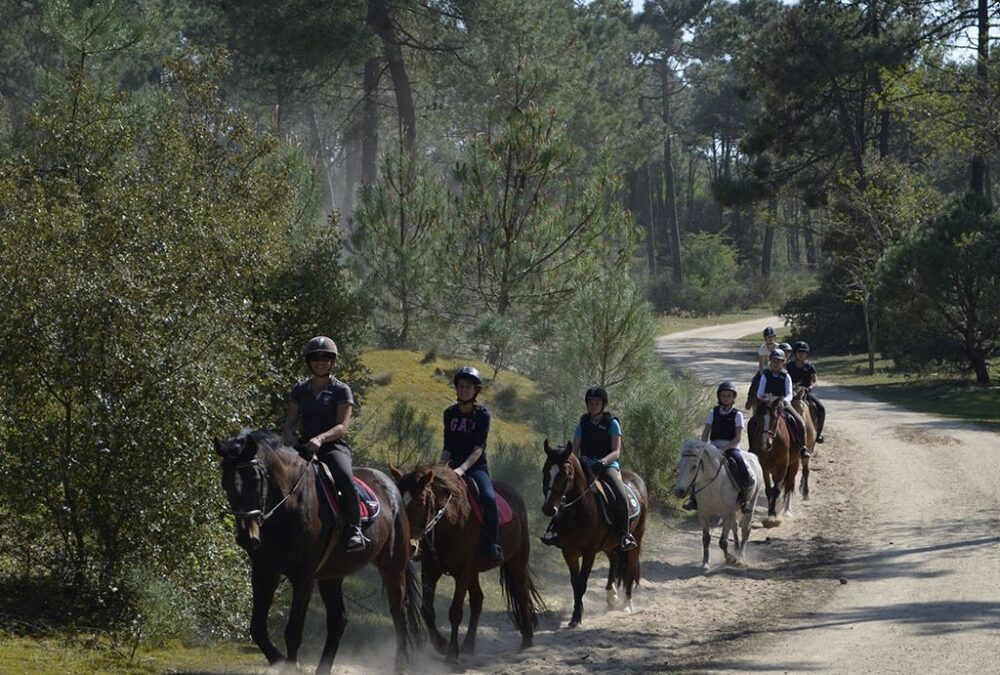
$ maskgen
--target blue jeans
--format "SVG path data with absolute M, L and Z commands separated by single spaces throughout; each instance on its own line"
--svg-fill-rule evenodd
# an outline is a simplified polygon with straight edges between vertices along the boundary
M 484 518 L 483 540 L 488 548 L 497 545 L 499 537 L 498 508 L 492 480 L 486 468 L 474 468 L 468 470 L 465 475 L 475 482 L 479 491 L 479 499 Z

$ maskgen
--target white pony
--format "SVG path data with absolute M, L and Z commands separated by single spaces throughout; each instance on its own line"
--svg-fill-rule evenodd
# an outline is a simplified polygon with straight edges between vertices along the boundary
M 674 494 L 679 497 L 692 493 L 697 495 L 697 512 L 702 529 L 703 555 L 702 571 L 707 573 L 709 565 L 710 528 L 721 519 L 722 527 L 719 543 L 728 564 L 741 564 L 744 560 L 745 549 L 754 513 L 741 514 L 738 498 L 739 489 L 726 467 L 723 452 L 710 443 L 699 440 L 688 440 L 682 444 L 677 482 L 674 487 Z M 740 451 L 754 482 L 747 492 L 747 501 L 754 506 L 761 488 L 764 484 L 762 469 L 756 455 Z M 732 555 L 728 549 L 728 534 L 731 529 L 737 548 L 737 556 Z M 737 519 L 742 530 L 742 538 L 737 530 Z

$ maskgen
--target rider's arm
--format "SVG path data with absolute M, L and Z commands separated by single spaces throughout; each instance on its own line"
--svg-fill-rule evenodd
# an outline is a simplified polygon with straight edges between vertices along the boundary
M 767 378 L 765 373 L 761 371 L 761 376 L 758 385 L 756 395 L 758 399 L 763 399 L 766 393 Z
M 793 392 L 791 380 L 790 376 L 786 372 L 784 379 L 784 385 L 785 393 L 783 397 L 782 397 L 786 404 L 790 404 L 792 400 L 793 396 Z
M 447 449 L 443 446 L 439 460 L 440 464 L 447 464 L 451 457 L 451 453 Z M 443 414 L 445 437 L 447 440 L 447 433 L 449 420 L 448 417 L 448 410 L 446 409 Z
M 611 422 L 609 430 L 611 437 L 611 452 L 600 461 L 606 466 L 619 459 L 621 448 L 621 430 L 620 425 L 616 419 Z
M 814 387 L 816 384 L 817 378 L 817 374 L 815 368 L 812 368 L 811 372 L 810 373 L 810 388 Z
M 295 429 L 299 416 L 299 407 L 295 399 L 289 398 L 286 410 L 286 416 L 283 428 L 282 438 L 285 444 L 293 447 L 296 443 Z
M 485 408 L 479 408 L 476 417 L 476 425 L 474 441 L 475 445 L 473 450 L 463 463 L 454 470 L 461 476 L 478 461 L 483 454 L 485 448 L 490 426 L 490 416 L 488 412 Z
M 455 473 L 461 476 L 472 466 L 476 463 L 483 454 L 484 448 L 477 445 L 467 459 L 458 467 L 454 469 Z
M 709 439 L 712 427 L 711 424 L 706 424 L 701 435 L 701 442 L 707 442 Z
M 335 425 L 327 430 L 310 439 L 309 443 L 314 446 L 318 450 L 322 445 L 336 441 L 342 438 L 347 432 L 352 414 L 353 404 L 349 402 L 342 402 L 337 405 L 335 416 Z
M 738 448 L 741 440 L 743 431 L 742 427 L 736 427 L 735 434 L 733 438 L 723 450 L 726 450 L 732 448 Z

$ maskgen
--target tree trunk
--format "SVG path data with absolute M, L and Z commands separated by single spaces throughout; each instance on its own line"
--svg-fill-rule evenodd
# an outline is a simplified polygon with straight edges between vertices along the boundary
M 761 274 L 765 279 L 770 277 L 772 266 L 772 258 L 773 244 L 775 228 L 773 224 L 768 223 L 765 228 L 762 248 L 761 261 Z
M 870 304 L 870 293 L 866 290 L 863 295 L 862 306 L 866 344 L 868 352 L 868 375 L 874 375 L 875 371 L 874 365 L 875 363 L 875 346 L 872 328 L 871 327 Z
M 362 120 L 362 144 L 361 177 L 363 186 L 369 186 L 375 183 L 377 179 L 378 136 L 379 116 L 377 96 L 380 66 L 377 58 L 373 57 L 366 60 L 364 68 L 364 94 Z
M 362 161 L 361 156 L 361 144 L 356 134 L 356 128 L 354 133 L 344 138 L 344 181 L 343 185 L 344 190 L 341 202 L 344 221 L 348 222 L 354 212 L 354 199 L 359 178 Z
M 411 88 L 402 53 L 389 12 L 387 0 L 368 0 L 368 22 L 382 39 L 383 50 L 389 69 L 396 101 L 399 126 L 399 133 L 405 152 L 412 156 L 415 148 L 416 130 L 415 108 L 412 96 Z
M 976 375 L 977 383 L 986 386 L 990 386 L 990 378 L 987 361 L 981 350 L 975 350 L 969 356 L 969 360 Z
M 671 247 L 673 274 L 673 279 L 678 287 L 683 283 L 683 275 L 680 226 L 677 209 L 676 182 L 672 160 L 672 124 L 670 102 L 670 86 L 672 81 L 673 73 L 665 59 L 660 62 L 660 69 L 662 93 L 662 117 L 665 127 L 665 135 L 663 147 L 664 163 L 665 217 L 665 231 L 671 242 Z
M 305 110 L 308 126 L 309 126 L 314 163 L 319 174 L 321 188 L 322 202 L 321 206 L 324 221 L 328 218 L 334 207 L 334 192 L 327 160 L 327 154 L 320 134 L 315 112 L 311 104 L 307 104 Z
M 989 104 L 988 62 L 989 58 L 989 34 L 990 28 L 989 21 L 988 0 L 978 0 L 978 24 L 977 75 L 977 86 L 978 110 L 982 115 L 987 112 Z M 985 154 L 981 151 L 982 141 L 977 139 L 977 147 L 976 154 L 972 157 L 970 188 L 972 192 L 985 198 L 990 199 L 986 187 L 986 165 Z

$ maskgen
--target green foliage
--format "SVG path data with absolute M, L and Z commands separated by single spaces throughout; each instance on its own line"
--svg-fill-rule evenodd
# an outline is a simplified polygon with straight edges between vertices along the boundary
M 408 467 L 433 459 L 435 436 L 430 414 L 422 413 L 405 399 L 398 399 L 394 404 L 391 412 L 383 423 L 375 444 L 377 456 L 397 467 Z M 363 464 L 364 460 L 356 458 L 355 463 Z
M 914 230 L 889 249 L 879 268 L 880 290 L 886 314 L 885 329 L 890 336 L 883 351 L 899 362 L 925 363 L 935 361 L 964 363 L 974 371 L 980 384 L 989 384 L 988 361 L 1000 353 L 1000 255 L 1000 218 L 982 201 L 971 194 L 954 203 L 928 226 Z
M 717 313 L 731 310 L 738 306 L 741 290 L 736 282 L 739 270 L 736 249 L 724 243 L 720 235 L 705 233 L 685 233 L 683 241 L 683 262 L 685 273 L 684 285 L 677 294 L 675 303 L 678 307 L 697 313 Z

